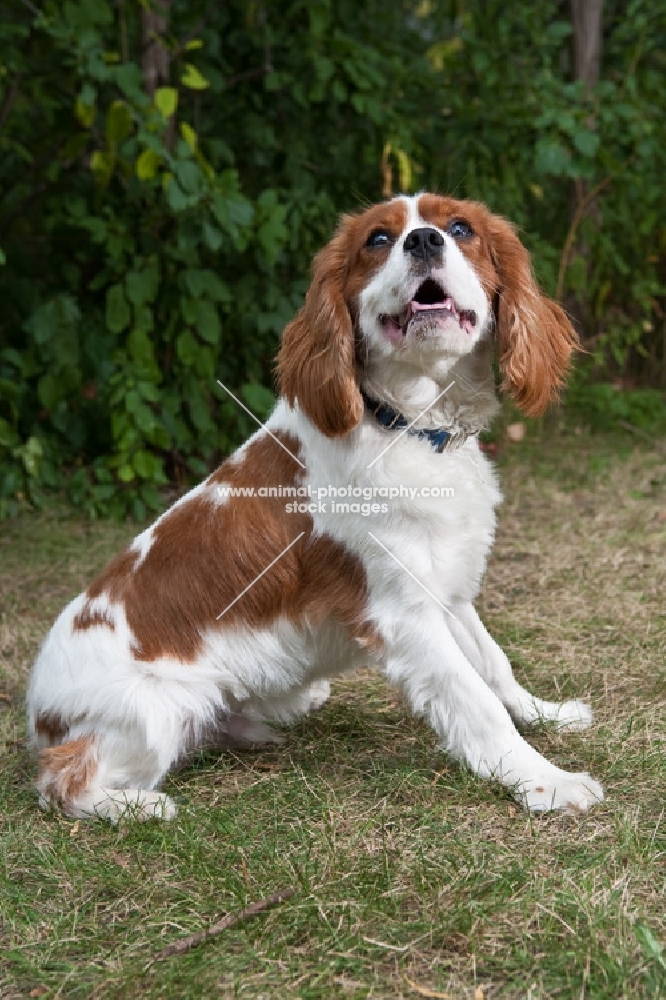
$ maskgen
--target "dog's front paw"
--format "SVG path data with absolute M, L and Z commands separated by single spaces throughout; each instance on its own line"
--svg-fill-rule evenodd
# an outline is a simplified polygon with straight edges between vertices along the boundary
M 605 798 L 602 785 L 586 773 L 571 773 L 555 768 L 554 772 L 522 782 L 516 787 L 515 794 L 517 799 L 525 808 L 534 813 L 556 810 L 585 811 Z
M 554 721 L 558 729 L 565 730 L 583 730 L 588 728 L 592 724 L 593 718 L 593 711 L 590 705 L 578 700 L 570 700 L 559 705 L 557 715 Z

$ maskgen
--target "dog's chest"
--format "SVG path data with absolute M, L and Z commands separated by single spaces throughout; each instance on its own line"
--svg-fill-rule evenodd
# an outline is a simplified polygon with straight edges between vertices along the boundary
M 363 460 L 354 462 L 352 468 L 336 468 L 334 448 L 329 451 L 328 470 L 319 470 L 318 479 L 349 485 L 342 505 L 338 496 L 316 520 L 318 530 L 329 532 L 357 553 L 362 553 L 372 597 L 381 601 L 388 590 L 395 590 L 398 600 L 418 586 L 415 578 L 444 601 L 473 599 L 478 590 L 495 530 L 495 508 L 501 497 L 494 469 L 479 449 L 475 439 L 454 450 L 437 453 L 427 442 L 407 436 L 396 442 L 379 461 L 372 462 L 381 450 L 375 437 L 360 449 Z M 387 444 L 384 434 L 379 443 Z

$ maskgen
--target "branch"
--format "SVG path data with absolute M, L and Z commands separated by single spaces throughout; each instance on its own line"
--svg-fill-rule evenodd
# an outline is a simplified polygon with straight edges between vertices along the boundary
M 656 446 L 658 449 L 663 451 L 666 447 L 663 442 L 659 440 L 652 435 L 638 427 L 624 420 L 619 420 L 618 422 L 621 427 L 634 434 L 651 443 L 652 447 Z
M 229 87 L 243 81 L 267 74 L 272 71 L 272 67 L 264 65 L 264 66 L 254 68 L 237 74 L 228 78 L 224 81 L 225 87 Z
M 169 945 L 155 955 L 153 961 L 159 960 L 175 954 L 182 954 L 197 946 L 212 937 L 219 934 L 230 927 L 240 922 L 251 918 L 270 907 L 291 898 L 294 894 L 294 888 L 288 888 L 276 892 L 251 904 L 238 912 L 229 914 L 222 919 L 205 930 L 192 934 Z
M 609 175 L 594 186 L 583 198 L 579 200 L 567 235 L 560 259 L 556 291 L 556 299 L 561 301 L 565 275 L 573 245 L 576 238 L 578 228 L 584 216 L 586 210 L 601 192 L 606 187 L 613 181 L 615 177 L 624 170 L 633 158 L 632 154 L 614 174 Z
M 178 58 L 185 50 L 187 45 L 201 30 L 206 24 L 212 12 L 218 4 L 210 4 L 192 28 L 176 46 L 170 55 L 172 61 Z
M 22 73 L 17 73 L 5 96 L 0 112 L 0 130 L 1 130 L 7 118 L 18 95 Z

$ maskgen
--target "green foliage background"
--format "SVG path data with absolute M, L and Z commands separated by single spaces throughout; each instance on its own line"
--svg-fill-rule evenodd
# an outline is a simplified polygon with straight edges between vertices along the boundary
M 132 0 L 45 0 L 39 8 L 25 0 L 8 0 L 0 24 L 0 517 L 25 498 L 38 505 L 47 490 L 65 486 L 71 499 L 93 513 L 143 515 L 160 504 L 159 486 L 198 478 L 254 426 L 215 380 L 219 379 L 261 417 L 271 408 L 272 361 L 281 329 L 301 302 L 313 253 L 329 236 L 338 213 L 381 198 L 384 190 L 438 189 L 484 200 L 521 226 L 542 283 L 576 309 L 601 372 L 666 384 L 666 113 L 666 3 L 662 0 L 605 0 L 603 79 L 590 97 L 572 81 L 569 6 L 550 0 L 508 5 L 500 0 L 337 0 L 225 0 L 174 0 L 169 13 L 170 80 L 150 100 L 141 71 L 141 4 Z M 597 194 L 572 232 L 572 192 Z M 651 413 L 664 403 L 655 392 L 640 404 Z M 605 411 L 606 388 L 589 405 Z

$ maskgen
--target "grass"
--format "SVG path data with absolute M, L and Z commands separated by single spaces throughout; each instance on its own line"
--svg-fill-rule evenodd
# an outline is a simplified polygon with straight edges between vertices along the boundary
M 520 680 L 541 697 L 590 697 L 596 711 L 595 727 L 586 733 L 562 735 L 543 727 L 529 736 L 540 751 L 564 768 L 588 769 L 605 785 L 607 800 L 588 814 L 527 817 L 499 787 L 476 779 L 436 750 L 434 737 L 372 669 L 335 683 L 333 697 L 323 710 L 289 731 L 284 748 L 201 756 L 167 782 L 181 809 L 173 824 L 109 825 L 40 814 L 31 785 L 34 765 L 24 745 L 23 697 L 29 665 L 52 618 L 137 528 L 128 524 L 84 522 L 66 508 L 24 514 L 0 527 L 0 851 L 0 997 L 87 997 L 394 998 L 609 998 L 666 997 L 666 826 L 664 561 L 666 468 L 663 452 L 637 440 L 535 430 L 520 445 L 507 446 L 500 459 L 504 493 L 498 537 L 478 607 L 490 630 L 511 656 Z M 293 899 L 182 956 L 152 961 L 163 946 L 287 885 L 296 889 Z

